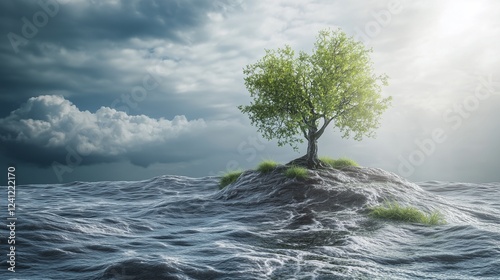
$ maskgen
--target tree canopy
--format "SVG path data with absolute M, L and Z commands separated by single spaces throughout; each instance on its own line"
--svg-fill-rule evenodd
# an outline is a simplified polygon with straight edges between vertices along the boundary
M 297 53 L 289 46 L 275 50 L 266 50 L 265 56 L 254 64 L 247 65 L 243 72 L 245 84 L 253 99 L 250 105 L 238 107 L 242 112 L 248 114 L 252 124 L 268 139 L 277 139 L 279 146 L 289 144 L 297 151 L 297 143 L 302 143 L 305 138 L 308 142 L 307 163 L 309 167 L 317 167 L 317 140 L 331 123 L 341 131 L 343 138 L 352 136 L 356 140 L 361 140 L 363 136 L 373 137 L 375 129 L 379 127 L 380 116 L 389 106 L 391 97 L 384 98 L 380 95 L 382 86 L 387 85 L 387 75 L 374 75 L 373 64 L 369 55 L 372 51 L 340 30 L 325 29 L 320 31 L 311 54 L 301 51 Z

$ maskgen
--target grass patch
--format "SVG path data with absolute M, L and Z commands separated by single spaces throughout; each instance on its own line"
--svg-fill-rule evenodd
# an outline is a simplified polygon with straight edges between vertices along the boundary
M 418 223 L 428 225 L 435 225 L 444 224 L 445 222 L 444 218 L 439 212 L 435 211 L 429 214 L 427 214 L 414 207 L 408 206 L 404 207 L 400 205 L 396 202 L 387 202 L 382 206 L 377 206 L 373 208 L 370 213 L 370 216 L 377 218 L 412 223 Z
M 336 160 L 329 157 L 321 157 L 318 159 L 324 163 L 334 168 L 339 168 L 351 166 L 357 167 L 359 166 L 354 160 L 347 158 L 342 158 L 336 159 Z
M 278 165 L 278 163 L 272 160 L 264 160 L 258 165 L 257 170 L 258 171 L 263 173 L 267 173 L 270 172 L 275 169 Z
M 292 166 L 288 168 L 287 168 L 284 173 L 286 177 L 291 178 L 301 178 L 299 179 L 307 178 L 308 176 L 308 171 L 306 168 L 297 166 Z
M 219 184 L 219 188 L 222 189 L 224 188 L 228 185 L 235 182 L 243 172 L 244 171 L 238 170 L 236 171 L 232 171 L 228 172 L 221 177 Z

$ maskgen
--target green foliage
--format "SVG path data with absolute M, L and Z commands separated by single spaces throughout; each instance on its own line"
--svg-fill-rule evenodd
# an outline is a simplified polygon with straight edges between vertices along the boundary
M 404 207 L 400 205 L 396 202 L 386 202 L 384 206 L 379 206 L 372 208 L 370 214 L 372 217 L 412 223 L 419 223 L 429 225 L 435 225 L 444 224 L 445 222 L 444 218 L 439 212 L 435 211 L 429 214 L 424 213 L 418 209 L 410 206 Z
M 446 224 L 446 222 L 443 216 L 440 212 L 436 211 L 433 211 L 433 212 L 427 215 L 427 217 L 426 224 L 433 225 L 439 225 Z
M 357 167 L 359 166 L 354 160 L 347 158 L 340 158 L 336 160 L 329 157 L 320 157 L 320 161 L 334 168 L 339 168 L 351 166 Z
M 264 160 L 258 165 L 257 169 L 259 172 L 266 173 L 270 172 L 275 169 L 278 165 L 278 163 L 272 160 Z
M 243 172 L 244 171 L 238 170 L 236 171 L 232 171 L 228 172 L 221 177 L 219 185 L 219 188 L 222 189 L 229 185 L 230 184 L 235 182 L 240 176 Z
M 364 136 L 374 137 L 374 131 L 379 125 L 378 119 L 389 105 L 391 98 L 383 98 L 380 94 L 382 85 L 387 85 L 387 77 L 383 75 L 375 75 L 369 55 L 371 50 L 365 48 L 363 44 L 348 36 L 340 30 L 325 29 L 320 32 L 311 55 L 301 51 L 296 55 L 289 45 L 275 50 L 266 50 L 265 56 L 254 64 L 250 64 L 244 69 L 245 85 L 253 99 L 249 106 L 238 106 L 242 112 L 248 114 L 252 124 L 268 139 L 277 139 L 279 146 L 288 144 L 297 150 L 297 144 L 303 142 L 303 138 L 313 141 L 321 136 L 327 126 L 332 122 L 343 133 L 343 137 L 349 137 L 352 133 L 357 141 Z
M 296 178 L 303 179 L 308 177 L 308 169 L 307 169 L 303 167 L 295 166 L 291 166 L 285 170 L 285 176 L 289 178 Z

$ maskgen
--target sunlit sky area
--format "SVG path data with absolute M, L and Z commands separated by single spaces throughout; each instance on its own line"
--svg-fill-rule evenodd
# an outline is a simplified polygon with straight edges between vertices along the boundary
M 192 1 L 62 1 L 1 1 L 0 82 L 0 161 L 4 168 L 15 164 L 20 183 L 55 183 L 77 181 L 138 180 L 166 174 L 196 177 L 220 174 L 224 170 L 253 168 L 264 158 L 287 162 L 304 154 L 306 146 L 295 152 L 288 146 L 278 147 L 275 141 L 264 140 L 236 106 L 251 102 L 243 81 L 243 67 L 260 59 L 266 50 L 288 45 L 297 50 L 311 51 L 319 29 L 339 28 L 371 48 L 375 72 L 389 75 L 389 86 L 383 89 L 383 96 L 393 96 L 392 105 L 383 116 L 375 139 L 367 138 L 360 142 L 341 138 L 338 130 L 331 126 L 319 141 L 319 154 L 334 157 L 348 157 L 367 167 L 378 167 L 398 174 L 412 181 L 442 181 L 485 182 L 500 181 L 500 68 L 500 1 L 411 1 L 407 0 L 375 1 L 244 1 L 240 0 Z

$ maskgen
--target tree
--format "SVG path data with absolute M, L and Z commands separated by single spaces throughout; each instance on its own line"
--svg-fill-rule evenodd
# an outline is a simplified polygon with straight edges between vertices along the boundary
M 309 169 L 319 166 L 317 141 L 331 122 L 343 133 L 343 138 L 353 135 L 355 140 L 361 140 L 363 136 L 374 137 L 374 131 L 379 125 L 380 116 L 390 104 L 391 97 L 383 98 L 380 94 L 382 85 L 387 85 L 387 75 L 375 75 L 369 55 L 372 49 L 366 49 L 362 43 L 356 41 L 340 30 L 320 30 L 311 55 L 300 50 L 298 57 L 289 46 L 275 50 L 266 50 L 265 56 L 254 64 L 247 65 L 243 72 L 245 85 L 253 100 L 250 105 L 237 107 L 244 113 L 248 114 L 252 124 L 256 126 L 266 139 L 270 140 L 276 138 L 280 147 L 288 143 L 297 151 L 297 143 L 302 143 L 304 137 L 308 142 L 307 154 L 305 156 Z

